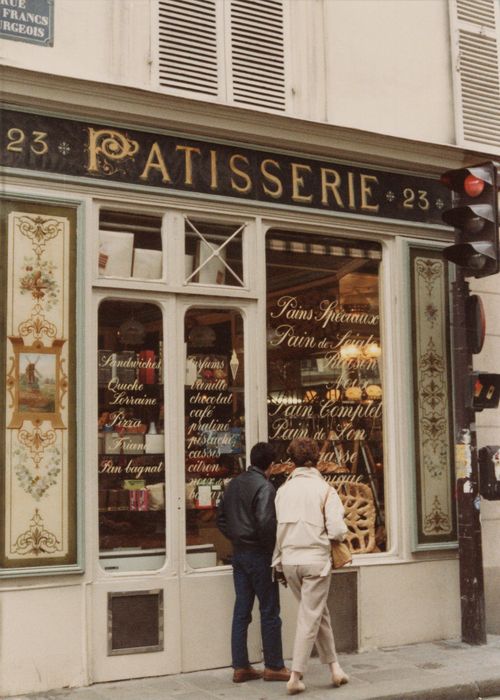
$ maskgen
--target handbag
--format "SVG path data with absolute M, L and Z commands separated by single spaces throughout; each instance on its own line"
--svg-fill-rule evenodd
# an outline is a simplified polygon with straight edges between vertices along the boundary
M 346 543 L 335 540 L 330 540 L 330 556 L 333 569 L 338 569 L 352 563 L 352 555 L 348 545 Z M 325 520 L 325 529 L 326 527 L 325 508 L 329 493 L 328 492 L 323 504 L 323 516 Z
M 345 542 L 340 542 L 332 539 L 331 544 L 331 557 L 332 565 L 333 569 L 338 569 L 352 563 L 352 555 L 350 550 L 348 546 Z

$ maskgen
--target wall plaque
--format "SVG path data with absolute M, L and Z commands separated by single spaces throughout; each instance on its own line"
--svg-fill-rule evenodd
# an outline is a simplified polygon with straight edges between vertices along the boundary
M 9 39 L 45 46 L 53 46 L 54 40 L 54 0 L 1 0 L 0 5 L 0 36 Z

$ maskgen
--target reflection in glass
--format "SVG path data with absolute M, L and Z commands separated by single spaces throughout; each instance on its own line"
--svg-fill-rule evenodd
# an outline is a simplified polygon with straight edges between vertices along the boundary
M 280 463 L 274 467 L 273 480 L 278 487 L 292 468 L 286 453 L 289 442 L 296 437 L 313 437 L 321 447 L 319 470 L 335 485 L 348 511 L 349 541 L 354 552 L 362 553 L 385 550 L 386 546 L 383 463 L 381 346 L 380 341 L 379 284 L 380 245 L 358 241 L 343 241 L 320 236 L 302 235 L 274 231 L 268 234 L 266 259 L 267 283 L 268 434 L 280 457 Z
M 192 569 L 231 563 L 231 544 L 216 528 L 216 509 L 227 483 L 231 478 L 245 469 L 243 334 L 243 320 L 237 311 L 204 308 L 188 310 L 185 320 L 186 365 L 185 376 L 185 432 L 186 528 L 187 562 Z
M 158 216 L 110 210 L 101 210 L 99 225 L 99 244 L 98 267 L 100 276 L 105 277 L 152 279 L 160 279 L 162 275 L 163 257 L 162 250 L 161 227 L 162 219 Z
M 185 283 L 193 283 L 243 287 L 242 236 L 245 225 L 225 225 L 201 222 L 186 218 L 185 223 L 186 244 L 185 249 Z
M 163 385 L 163 340 L 161 311 L 155 304 L 106 300 L 99 306 L 98 353 L 98 465 L 99 541 L 101 564 L 107 570 L 152 569 L 161 567 L 165 556 L 165 463 Z

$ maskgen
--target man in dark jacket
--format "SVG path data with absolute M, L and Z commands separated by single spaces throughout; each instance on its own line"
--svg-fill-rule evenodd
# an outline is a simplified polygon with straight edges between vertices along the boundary
M 275 489 L 268 480 L 271 466 L 275 458 L 274 449 L 267 443 L 260 442 L 253 447 L 250 455 L 251 465 L 246 472 L 239 475 L 230 482 L 219 505 L 217 516 L 217 524 L 220 530 L 233 543 L 233 575 L 236 598 L 233 615 L 231 638 L 233 682 L 241 682 L 262 678 L 269 681 L 287 681 L 290 676 L 289 670 L 285 668 L 282 654 L 281 625 L 278 584 L 272 577 L 271 561 L 276 537 Z M 255 595 L 259 601 L 265 670 L 261 672 L 251 667 L 248 660 L 247 637 Z

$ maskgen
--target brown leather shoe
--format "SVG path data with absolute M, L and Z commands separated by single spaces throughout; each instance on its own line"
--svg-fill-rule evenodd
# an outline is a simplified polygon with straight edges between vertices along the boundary
M 262 671 L 259 671 L 250 666 L 246 668 L 238 668 L 234 669 L 233 678 L 233 683 L 241 683 L 253 680 L 261 679 L 264 675 Z
M 269 668 L 265 668 L 263 675 L 263 679 L 266 681 L 288 681 L 290 678 L 291 672 L 288 668 L 284 667 L 278 670 L 274 670 Z

